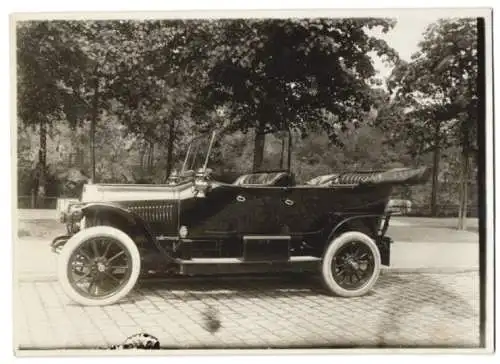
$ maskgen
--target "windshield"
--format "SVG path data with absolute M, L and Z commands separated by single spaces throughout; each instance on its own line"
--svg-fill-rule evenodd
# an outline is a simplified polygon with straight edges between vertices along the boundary
M 207 165 L 209 158 L 210 153 L 215 137 L 215 132 L 207 134 L 194 138 L 189 145 L 187 150 L 186 155 L 181 172 L 181 174 L 191 171 L 196 171 L 200 169 L 205 169 Z
M 243 133 L 228 133 L 223 129 L 201 135 L 192 139 L 187 148 L 185 157 L 180 174 L 186 176 L 201 169 L 205 170 L 210 165 L 211 169 L 215 168 L 218 171 L 211 171 L 216 174 L 247 173 L 252 167 L 240 162 L 247 160 L 247 149 L 241 146 L 249 144 L 249 140 L 247 135 Z M 269 158 L 263 161 L 262 170 L 254 170 L 253 172 L 276 170 L 290 170 L 291 148 L 291 133 L 277 133 L 279 134 L 267 136 L 268 142 L 264 152 Z M 235 165 L 226 161 L 234 156 L 239 162 Z M 243 171 L 241 167 L 248 167 Z

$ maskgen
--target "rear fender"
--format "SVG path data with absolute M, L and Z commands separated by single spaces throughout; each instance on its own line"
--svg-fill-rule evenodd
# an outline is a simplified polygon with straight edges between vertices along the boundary
M 112 227 L 116 221 L 118 216 L 118 221 L 122 222 L 121 226 L 114 226 L 131 235 L 142 235 L 145 239 L 145 247 L 148 247 L 158 249 L 157 243 L 152 234 L 146 222 L 138 216 L 130 211 L 118 205 L 106 203 L 88 203 L 82 209 L 83 215 L 87 220 L 97 216 L 104 216 L 104 219 L 109 222 Z
M 345 218 L 339 221 L 334 227 L 330 233 L 327 240 L 327 244 L 325 244 L 325 252 L 328 247 L 328 244 L 336 237 L 345 232 L 352 231 L 358 231 L 367 235 L 373 239 L 378 247 L 381 255 L 381 261 L 382 265 L 390 266 L 390 246 L 393 240 L 384 236 L 388 221 L 385 216 L 378 215 L 358 215 Z M 381 232 L 379 222 L 386 220 Z M 369 220 L 374 223 L 368 224 L 366 220 Z
M 369 215 L 358 215 L 347 217 L 342 218 L 336 223 L 334 227 L 331 231 L 328 237 L 328 241 L 330 241 L 337 235 L 344 232 L 351 231 L 358 231 L 363 233 L 373 238 L 377 235 L 377 228 L 379 227 L 377 223 L 382 216 L 378 214 L 371 214 Z M 366 220 L 371 221 L 368 224 Z

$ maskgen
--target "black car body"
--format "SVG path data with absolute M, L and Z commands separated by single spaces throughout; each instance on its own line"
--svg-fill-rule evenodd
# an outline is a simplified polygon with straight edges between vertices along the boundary
M 139 264 L 141 273 L 158 272 L 180 275 L 200 275 L 238 273 L 294 271 L 322 271 L 327 286 L 334 293 L 346 296 L 363 295 L 374 283 L 381 265 L 390 265 L 390 238 L 385 235 L 394 207 L 389 204 L 393 187 L 399 184 L 418 184 L 428 180 L 428 168 L 342 173 L 319 177 L 300 185 L 296 183 L 290 169 L 252 173 L 241 176 L 232 183 L 219 182 L 209 167 L 211 149 L 217 136 L 215 131 L 203 150 L 204 158 L 196 159 L 195 147 L 196 141 L 192 143 L 180 172 L 172 174 L 165 185 L 150 185 L 88 184 L 84 186 L 81 200 L 62 211 L 62 221 L 68 225 L 68 235 L 54 239 L 53 250 L 62 252 L 60 273 L 65 284 L 65 291 L 74 299 L 84 304 L 112 304 L 130 289 L 122 282 L 131 280 L 129 273 L 118 272 L 115 277 L 117 287 L 109 288 L 109 293 L 93 294 L 90 290 L 99 291 L 97 282 L 115 274 L 106 259 L 111 257 L 111 251 L 122 249 L 127 262 L 121 265 L 133 271 L 133 281 Z M 88 290 L 78 288 L 75 280 L 85 281 L 87 277 L 93 278 Z M 125 234 L 134 244 L 120 242 L 120 238 L 113 235 L 115 230 Z M 101 241 L 109 239 L 118 241 L 108 246 L 107 257 L 103 255 L 107 245 Z M 140 262 L 134 262 L 132 251 L 139 253 Z M 105 228 L 107 233 L 99 235 L 99 228 Z M 341 272 L 341 277 L 335 280 L 335 272 Z M 75 242 L 68 248 L 67 240 Z M 348 270 L 351 277 L 347 283 Z M 86 230 L 88 236 L 81 237 Z

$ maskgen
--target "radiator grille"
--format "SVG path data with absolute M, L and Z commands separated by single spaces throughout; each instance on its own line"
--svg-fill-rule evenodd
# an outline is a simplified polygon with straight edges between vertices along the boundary
M 154 202 L 152 203 L 146 203 L 138 205 L 133 205 L 129 206 L 129 210 L 140 216 L 141 218 L 150 223 L 162 223 L 171 224 L 176 223 L 177 219 L 177 213 L 175 204 L 169 203 Z

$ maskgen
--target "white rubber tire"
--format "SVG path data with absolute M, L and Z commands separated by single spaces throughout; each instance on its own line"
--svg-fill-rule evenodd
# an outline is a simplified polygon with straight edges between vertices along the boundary
M 72 236 L 64 246 L 58 258 L 58 278 L 63 290 L 68 297 L 77 303 L 87 306 L 102 306 L 114 304 L 129 294 L 134 287 L 139 277 L 141 265 L 141 260 L 139 252 L 133 240 L 126 234 L 122 231 L 109 226 L 95 226 L 83 230 Z M 73 287 L 69 280 L 68 273 L 68 268 L 69 260 L 75 250 L 83 243 L 89 239 L 98 237 L 107 237 L 119 240 L 123 244 L 130 254 L 131 260 L 132 271 L 129 279 L 123 287 L 113 295 L 102 298 L 91 298 L 83 296 Z
M 323 282 L 325 286 L 332 294 L 343 297 L 356 297 L 364 295 L 372 289 L 380 274 L 381 259 L 379 250 L 375 243 L 370 237 L 363 233 L 355 231 L 347 232 L 335 238 L 330 244 L 325 252 L 322 262 L 322 268 L 321 270 Z M 332 268 L 332 261 L 339 249 L 352 241 L 361 242 L 368 246 L 374 257 L 374 270 L 372 275 L 368 281 L 358 289 L 354 290 L 345 289 L 338 284 L 333 277 Z

